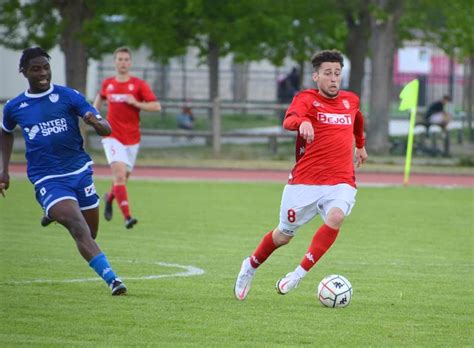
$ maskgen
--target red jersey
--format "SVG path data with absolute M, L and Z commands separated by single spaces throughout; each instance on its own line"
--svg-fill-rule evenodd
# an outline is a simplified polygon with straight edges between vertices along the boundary
M 330 185 L 345 183 L 356 188 L 354 169 L 354 158 L 353 149 L 355 140 L 357 148 L 362 148 L 365 143 L 363 124 L 363 116 L 359 109 L 359 98 L 353 93 L 346 91 L 340 91 L 337 97 L 333 99 L 327 98 L 319 94 L 317 90 L 310 89 L 297 93 L 286 113 L 283 125 L 286 130 L 298 130 L 300 125 L 303 121 L 310 121 L 314 129 L 314 141 L 308 144 L 298 134 L 296 144 L 296 162 L 289 179 L 289 184 Z
M 146 102 L 157 101 L 157 98 L 145 81 L 135 77 L 130 77 L 128 81 L 124 82 L 118 82 L 115 77 L 111 77 L 104 80 L 101 87 L 100 94 L 101 98 L 106 99 L 108 103 L 107 119 L 111 126 L 112 132 L 110 136 L 118 140 L 125 145 L 133 145 L 140 142 L 140 117 L 139 115 L 140 109 L 128 104 L 126 101 L 128 95 L 133 95 L 138 102 Z

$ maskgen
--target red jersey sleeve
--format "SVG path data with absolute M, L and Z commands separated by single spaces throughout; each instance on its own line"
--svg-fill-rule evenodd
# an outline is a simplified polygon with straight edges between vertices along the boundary
M 363 115 L 359 110 L 355 116 L 353 132 L 354 134 L 356 146 L 357 148 L 361 148 L 365 146 L 364 124 L 364 119 Z
M 143 80 L 141 85 L 140 92 L 140 96 L 142 100 L 143 101 L 148 102 L 157 101 L 157 97 L 156 96 L 151 89 L 148 84 L 144 81 Z
M 309 109 L 310 111 L 311 104 L 310 100 L 306 97 L 305 93 L 298 93 L 294 98 L 287 111 L 285 115 L 285 118 L 283 123 L 283 127 L 288 130 L 298 130 L 300 125 L 304 121 L 311 121 L 307 115 Z

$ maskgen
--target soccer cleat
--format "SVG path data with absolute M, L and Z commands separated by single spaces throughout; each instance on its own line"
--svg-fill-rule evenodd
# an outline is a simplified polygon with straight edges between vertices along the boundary
M 125 226 L 128 230 L 129 229 L 133 228 L 134 225 L 138 223 L 138 220 L 132 217 L 131 217 L 125 220 Z
M 284 295 L 286 294 L 297 287 L 301 279 L 295 272 L 290 272 L 284 277 L 277 281 L 276 285 L 276 289 L 279 294 Z
M 245 300 L 247 296 L 250 289 L 251 283 L 256 271 L 250 264 L 250 259 L 248 256 L 243 262 L 239 273 L 236 280 L 234 288 L 234 292 L 236 299 L 241 301 Z
M 112 296 L 116 296 L 125 295 L 127 294 L 127 289 L 124 283 L 118 278 L 117 278 L 111 283 L 110 287 L 112 290 Z
M 45 227 L 49 225 L 53 222 L 54 222 L 54 220 L 49 218 L 47 215 L 44 215 L 41 220 L 41 226 Z
M 109 193 L 105 193 L 104 196 L 105 205 L 104 216 L 105 220 L 110 221 L 112 218 L 113 214 L 112 201 L 109 202 Z

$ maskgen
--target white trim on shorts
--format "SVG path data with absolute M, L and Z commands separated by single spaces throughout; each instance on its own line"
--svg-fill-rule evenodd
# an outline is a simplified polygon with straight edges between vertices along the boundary
M 53 201 L 49 204 L 45 210 L 45 215 L 49 217 L 48 213 L 51 207 L 61 201 L 69 199 L 73 200 L 77 202 L 79 201 L 74 197 L 70 196 L 63 196 L 65 197 L 61 197 Z M 83 211 L 93 209 L 99 206 L 100 202 L 100 199 L 98 199 L 97 202 L 92 205 L 91 205 L 84 207 L 80 207 L 80 210 Z
M 102 138 L 102 143 L 107 160 L 109 165 L 115 162 L 122 162 L 126 164 L 129 172 L 131 172 L 135 164 L 139 149 L 140 144 L 126 145 L 123 144 L 118 140 L 112 137 Z
M 315 216 L 320 215 L 325 222 L 327 214 L 332 208 L 336 207 L 342 210 L 345 216 L 349 215 L 355 203 L 355 198 L 358 190 L 348 184 L 328 185 L 291 185 L 287 184 L 283 191 L 280 209 L 280 218 L 278 228 L 281 232 L 289 236 L 293 236 L 299 228 L 312 220 Z M 295 218 L 293 222 L 289 222 L 289 210 L 293 210 Z
M 14 128 L 11 130 L 7 129 L 5 125 L 3 123 L 3 119 L 2 121 L 1 127 L 5 132 L 9 133 L 13 133 L 14 132 Z
M 78 202 L 77 198 L 72 196 L 62 196 L 64 197 L 60 197 L 53 201 L 49 203 L 45 209 L 45 215 L 49 217 L 49 215 L 48 214 L 51 207 L 61 201 L 70 199 L 75 201 Z
M 98 207 L 100 203 L 100 199 L 98 199 L 96 203 L 92 205 L 84 207 L 80 207 L 81 212 L 82 211 L 92 209 Z

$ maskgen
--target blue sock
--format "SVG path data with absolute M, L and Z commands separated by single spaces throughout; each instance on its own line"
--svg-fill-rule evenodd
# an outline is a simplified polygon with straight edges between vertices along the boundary
M 110 265 L 104 253 L 101 252 L 90 260 L 89 265 L 101 278 L 105 280 L 105 282 L 109 285 L 112 283 L 115 278 L 117 278 Z

